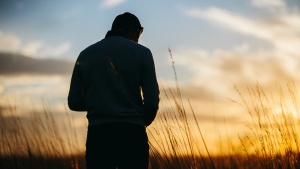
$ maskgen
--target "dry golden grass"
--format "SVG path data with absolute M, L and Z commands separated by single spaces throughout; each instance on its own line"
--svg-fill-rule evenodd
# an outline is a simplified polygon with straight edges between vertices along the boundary
M 229 138 L 221 138 L 219 143 L 220 151 L 217 156 L 210 153 L 210 147 L 207 146 L 203 133 L 193 110 L 192 106 L 184 107 L 183 101 L 177 79 L 174 63 L 172 64 L 175 76 L 176 90 L 172 90 L 161 85 L 162 93 L 166 99 L 162 100 L 158 116 L 155 121 L 147 130 L 150 140 L 150 168 L 155 169 L 194 169 L 198 168 L 211 169 L 235 169 L 239 168 L 248 169 L 287 169 L 300 168 L 299 155 L 299 134 L 297 114 L 299 113 L 299 107 L 297 87 L 292 82 L 288 82 L 286 86 L 279 87 L 277 92 L 270 93 L 258 84 L 255 86 L 248 86 L 248 93 L 242 93 L 240 89 L 235 86 L 236 91 L 239 95 L 240 99 L 234 102 L 244 107 L 244 113 L 248 116 L 243 119 L 247 130 L 237 136 L 240 140 L 240 144 L 233 144 Z M 86 137 L 79 134 L 74 128 L 72 118 L 66 109 L 66 118 L 63 124 L 58 124 L 53 114 L 49 109 L 45 108 L 42 112 L 32 111 L 31 116 L 27 121 L 22 121 L 16 114 L 16 108 L 8 106 L 4 109 L 10 113 L 9 118 L 2 113 L 3 109 L 0 109 L 0 169 L 25 169 L 29 168 L 52 169 L 70 169 L 85 168 L 84 153 L 83 146 L 78 141 L 78 137 Z
M 240 101 L 237 103 L 244 107 L 249 118 L 244 118 L 245 124 L 249 129 L 237 136 L 240 140 L 240 144 L 234 145 L 230 142 L 230 138 L 221 140 L 223 147 L 227 145 L 228 152 L 224 152 L 220 149 L 219 156 L 210 154 L 210 147 L 207 147 L 203 134 L 193 111 L 192 106 L 187 109 L 183 105 L 180 94 L 179 88 L 175 91 L 163 89 L 162 93 L 168 98 L 163 100 L 156 121 L 147 129 L 150 140 L 151 149 L 150 168 L 167 169 L 215 168 L 219 169 L 232 168 L 253 168 L 257 169 L 272 168 L 281 168 L 285 169 L 294 168 L 299 168 L 299 133 L 297 119 L 294 114 L 298 112 L 298 104 L 296 88 L 292 83 L 287 83 L 286 92 L 282 86 L 274 96 L 267 94 L 263 88 L 258 84 L 252 88 L 248 87 L 248 94 L 242 94 L 236 86 L 236 90 L 240 95 Z M 7 106 L 5 110 L 10 112 L 9 118 L 0 112 L 0 168 L 6 169 L 21 168 L 19 169 L 34 168 L 41 168 L 45 169 L 56 168 L 85 168 L 83 145 L 79 145 L 78 138 L 79 136 L 73 125 L 72 118 L 67 110 L 65 117 L 67 117 L 63 124 L 58 124 L 51 111 L 45 108 L 43 112 L 32 111 L 31 116 L 27 121 L 22 121 L 16 114 L 16 108 Z M 277 106 L 276 113 L 274 112 L 274 106 Z M 238 150 L 243 152 L 238 154 Z

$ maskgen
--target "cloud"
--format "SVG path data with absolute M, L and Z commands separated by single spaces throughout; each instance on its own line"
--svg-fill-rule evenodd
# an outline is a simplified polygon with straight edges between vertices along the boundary
M 44 44 L 42 43 L 44 42 L 38 41 L 32 41 L 34 42 L 30 42 L 24 46 L 22 48 L 20 52 L 21 53 L 26 56 L 37 56 L 38 54 L 38 50 L 42 48 Z
M 249 94 L 245 86 L 253 87 L 258 83 L 263 87 L 275 93 L 277 92 L 280 85 L 284 85 L 288 80 L 293 79 L 296 81 L 300 81 L 298 74 L 300 70 L 299 64 L 294 65 L 290 63 L 300 63 L 300 58 L 283 55 L 276 50 L 264 48 L 254 50 L 249 43 L 245 42 L 228 49 L 215 49 L 211 51 L 199 48 L 188 47 L 184 46 L 175 48 L 176 50 L 172 51 L 176 66 L 179 66 L 185 69 L 185 72 L 191 73 L 189 81 L 185 82 L 180 81 L 181 76 L 178 77 L 183 98 L 183 100 L 190 99 L 193 104 L 194 111 L 200 115 L 204 115 L 212 111 L 212 106 L 215 112 L 224 113 L 224 117 L 230 118 L 236 116 L 235 112 L 242 111 L 238 105 L 231 102 L 230 99 L 240 99 L 237 92 L 234 87 L 234 85 L 242 88 L 241 92 L 245 95 Z M 173 91 L 176 91 L 176 87 L 168 82 L 163 81 L 162 83 Z M 162 97 L 164 101 L 165 99 L 164 95 L 162 91 Z M 190 107 L 187 103 L 185 107 Z
M 71 46 L 72 45 L 68 42 L 65 42 L 61 44 L 56 47 L 48 46 L 49 45 L 44 45 L 44 43 L 40 41 L 32 41 L 34 42 L 30 42 L 24 46 L 23 47 L 20 52 L 21 54 L 26 56 L 40 58 L 53 57 L 57 57 L 62 56 L 70 50 Z
M 41 57 L 57 57 L 62 56 L 66 53 L 71 49 L 71 44 L 69 42 L 65 42 L 56 47 L 47 46 L 42 49 L 44 50 L 41 50 L 38 56 Z
M 212 7 L 206 9 L 192 8 L 185 11 L 185 15 L 207 21 L 218 25 L 218 28 L 225 29 L 241 34 L 260 39 L 262 41 L 268 42 L 271 46 L 263 46 L 259 49 L 253 48 L 251 42 L 247 42 L 240 44 L 236 44 L 230 49 L 215 49 L 211 52 L 204 49 L 198 49 L 183 46 L 173 53 L 177 65 L 183 67 L 193 73 L 193 77 L 188 84 L 181 85 L 185 97 L 194 99 L 201 103 L 209 103 L 213 95 L 215 98 L 215 104 L 220 104 L 225 97 L 230 98 L 236 98 L 236 92 L 233 86 L 255 86 L 258 82 L 262 87 L 272 91 L 276 91 L 280 85 L 285 84 L 288 80 L 293 79 L 296 83 L 300 81 L 298 74 L 300 70 L 300 57 L 299 53 L 300 45 L 300 15 L 298 11 L 289 10 L 289 12 L 280 9 L 285 8 L 285 3 L 261 1 L 265 8 L 269 6 L 278 6 L 277 13 L 270 12 L 263 17 L 259 18 L 252 18 L 220 8 Z M 200 113 L 202 108 L 208 110 L 207 104 L 202 104 L 199 109 Z M 224 110 L 220 109 L 222 111 L 229 112 L 229 107 L 225 105 Z M 243 89 L 241 93 L 248 94 L 247 89 Z
M 275 52 L 266 50 L 254 51 L 247 50 L 246 43 L 229 50 L 225 50 L 217 49 L 211 52 L 195 49 L 182 50 L 173 54 L 178 66 L 179 65 L 185 67 L 193 72 L 193 78 L 188 86 L 188 91 L 196 91 L 196 85 L 202 91 L 210 91 L 214 94 L 218 95 L 227 96 L 231 95 L 232 90 L 227 89 L 232 88 L 232 81 L 238 85 L 255 84 L 257 81 L 264 85 L 268 85 L 273 84 L 274 81 L 282 81 L 290 77 L 297 78 L 297 72 L 290 68 L 289 62 L 286 62 L 284 58 L 276 54 Z M 295 58 L 291 62 L 299 62 L 300 60 Z M 207 99 L 210 95 L 205 94 Z M 204 93 L 208 92 L 201 92 Z
M 0 51 L 12 53 L 11 52 L 13 53 L 17 51 L 18 51 L 21 46 L 22 43 L 20 38 L 19 38 L 14 35 L 10 34 L 6 34 L 0 31 Z
M 296 85 L 299 85 L 300 79 L 299 75 L 300 69 L 299 64 L 296 66 L 290 65 L 290 63 L 300 63 L 300 57 L 290 57 L 290 60 L 275 51 L 267 49 L 253 50 L 250 44 L 246 43 L 242 43 L 229 49 L 217 49 L 210 51 L 203 49 L 187 47 L 176 48 L 173 52 L 173 55 L 176 65 L 187 69 L 187 71 L 192 73 L 191 79 L 187 82 L 180 81 L 181 77 L 178 76 L 182 99 L 187 110 L 190 114 L 189 105 L 186 100 L 190 99 L 194 111 L 198 116 L 200 122 L 212 122 L 214 112 L 219 120 L 216 121 L 216 125 L 220 125 L 223 117 L 232 126 L 247 119 L 248 115 L 243 108 L 244 104 L 242 106 L 232 101 L 241 102 L 241 98 L 235 88 L 236 85 L 240 92 L 247 100 L 251 109 L 251 99 L 258 99 L 253 96 L 249 96 L 249 88 L 254 90 L 258 82 L 263 89 L 265 94 L 269 99 L 273 99 L 277 103 L 282 97 L 277 97 L 280 93 L 280 87 L 285 87 L 287 83 L 292 79 Z M 168 99 L 164 95 L 164 91 L 161 86 L 161 102 L 168 106 Z M 168 87 L 176 96 L 176 86 L 167 84 L 163 81 L 164 86 Z M 291 96 L 284 97 L 286 106 L 291 103 L 287 98 Z M 210 113 L 210 118 L 204 116 Z M 169 102 L 173 103 L 172 97 Z M 286 95 L 290 94 L 284 90 Z M 168 94 L 170 98 L 173 95 Z M 270 106 L 270 109 L 275 108 Z
M 251 0 L 251 4 L 254 6 L 262 8 L 285 8 L 285 4 L 284 0 Z
M 103 0 L 100 4 L 101 7 L 108 8 L 112 8 L 117 6 L 127 1 L 125 0 Z
M 244 86 L 254 87 L 258 82 L 264 89 L 268 89 L 269 94 L 278 94 L 278 88 L 292 78 L 296 83 L 300 81 L 298 74 L 300 70 L 300 59 L 298 51 L 300 47 L 300 26 L 299 28 L 300 17 L 298 13 L 280 13 L 267 18 L 259 19 L 252 19 L 244 17 L 238 14 L 214 7 L 205 10 L 197 9 L 186 11 L 189 16 L 207 20 L 211 22 L 219 25 L 219 28 L 226 28 L 237 33 L 255 37 L 274 45 L 270 47 L 256 49 L 252 48 L 252 44 L 247 42 L 234 46 L 230 49 L 216 49 L 210 52 L 204 49 L 184 47 L 173 53 L 177 65 L 184 67 L 194 74 L 191 83 L 181 85 L 185 98 L 189 98 L 197 102 L 196 112 L 201 112 L 209 110 L 210 105 L 213 96 L 216 112 L 226 112 L 226 114 L 232 114 L 232 112 L 240 112 L 241 110 L 226 102 L 224 98 L 234 99 L 235 98 L 240 99 L 235 90 L 234 85 L 240 87 L 242 95 L 248 95 L 248 91 Z
M 19 113 L 28 113 L 25 111 L 29 111 L 36 108 L 40 110 L 44 106 L 51 105 L 51 110 L 55 110 L 57 112 L 64 112 L 62 106 L 67 103 L 67 96 L 69 87 L 65 87 L 70 84 L 70 76 L 50 75 L 52 76 L 46 75 L 40 75 L 36 76 L 26 75 L 13 76 L 3 75 L 0 77 L 0 81 L 2 89 L 0 104 L 1 105 L 11 104 L 11 106 L 18 106 L 19 109 L 23 111 Z
M 65 42 L 63 43 L 57 47 L 55 49 L 54 47 L 53 54 L 55 56 L 60 56 L 66 53 L 66 52 L 70 50 L 71 46 L 71 44 L 69 42 Z
M 0 94 L 2 94 L 4 90 L 4 88 L 3 84 L 0 83 Z M 1 108 L 0 107 L 0 109 L 1 109 Z
M 43 41 L 39 40 L 36 40 L 30 41 L 26 43 L 22 43 L 22 40 L 18 37 L 12 34 L 8 34 L 0 31 L 0 52 L 5 53 L 12 53 L 19 54 L 30 57 L 41 58 L 51 58 L 55 57 L 55 58 L 63 56 L 71 49 L 71 43 L 67 41 L 62 43 L 55 47 L 52 46 L 47 44 Z
M 48 59 L 39 59 L 28 57 L 18 54 L 0 53 L 0 75 L 18 75 L 22 74 L 39 75 L 70 75 L 73 69 L 74 63 L 69 62 L 60 60 Z
M 211 22 L 217 23 L 220 25 L 240 33 L 246 34 L 254 36 L 265 39 L 269 39 L 271 36 L 270 32 L 265 30 L 266 29 L 259 29 L 263 27 L 263 25 L 262 24 L 254 21 L 250 19 L 245 18 L 237 14 L 227 11 L 226 10 L 214 7 L 205 10 L 199 9 L 194 8 L 194 9 L 186 11 L 187 16 L 203 19 L 205 19 Z
M 289 54 L 295 55 L 299 55 L 298 50 L 300 47 L 300 36 L 299 38 L 300 30 L 300 14 L 296 12 L 286 13 L 284 12 L 273 15 L 267 18 L 260 19 L 247 18 L 240 15 L 236 13 L 230 12 L 226 10 L 214 7 L 205 10 L 194 8 L 190 10 L 186 10 L 185 12 L 188 16 L 207 20 L 211 22 L 215 23 L 233 31 L 250 36 L 252 36 L 264 40 L 268 42 L 274 46 L 274 50 L 279 50 L 284 53 Z

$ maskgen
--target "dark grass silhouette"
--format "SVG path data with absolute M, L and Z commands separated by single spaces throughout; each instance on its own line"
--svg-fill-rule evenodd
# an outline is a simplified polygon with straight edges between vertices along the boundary
M 299 132 L 297 119 L 294 118 L 293 113 L 299 113 L 299 105 L 296 85 L 289 81 L 285 87 L 280 87 L 276 94 L 269 95 L 263 87 L 258 84 L 252 87 L 248 86 L 248 92 L 243 94 L 237 86 L 234 86 L 240 98 L 240 101 L 233 101 L 243 107 L 249 118 L 242 119 L 248 130 L 237 136 L 240 140 L 240 144 L 233 144 L 229 138 L 220 138 L 220 151 L 218 155 L 212 155 L 203 135 L 202 131 L 189 100 L 183 100 L 177 78 L 174 61 L 172 65 L 175 76 L 175 90 L 161 85 L 162 94 L 165 98 L 161 102 L 160 109 L 156 120 L 147 130 L 150 140 L 150 169 L 194 169 L 198 168 L 211 169 L 235 169 L 239 168 L 250 169 L 275 169 L 279 168 L 286 169 L 300 168 L 299 161 Z M 84 150 L 84 145 L 80 145 L 78 139 L 86 136 L 75 130 L 72 117 L 67 109 L 65 115 L 66 118 L 63 124 L 58 123 L 51 111 L 45 107 L 43 111 L 32 110 L 31 117 L 26 120 L 21 119 L 17 114 L 17 109 L 8 105 L 0 110 L 0 169 L 27 169 L 31 168 L 50 169 L 85 169 Z M 273 107 L 279 105 L 275 113 Z M 172 56 L 171 51 L 169 50 L 171 58 Z

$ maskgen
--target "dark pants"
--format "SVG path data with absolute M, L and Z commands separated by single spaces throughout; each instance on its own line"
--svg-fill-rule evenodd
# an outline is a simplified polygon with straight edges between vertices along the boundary
M 117 166 L 120 169 L 148 169 L 149 149 L 148 140 L 146 132 L 145 127 L 132 124 L 118 123 L 113 123 L 111 124 L 107 124 L 89 127 L 87 136 L 86 149 L 86 157 L 87 169 L 116 169 Z

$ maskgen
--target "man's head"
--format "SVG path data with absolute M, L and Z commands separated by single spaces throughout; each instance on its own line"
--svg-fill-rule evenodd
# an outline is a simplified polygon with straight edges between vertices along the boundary
M 129 39 L 134 40 L 132 41 L 138 42 L 140 36 L 143 31 L 143 28 L 140 23 L 137 17 L 134 15 L 128 12 L 125 12 L 125 13 L 118 15 L 113 22 L 111 30 L 114 30 L 121 31 L 127 35 Z

